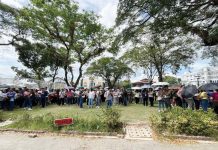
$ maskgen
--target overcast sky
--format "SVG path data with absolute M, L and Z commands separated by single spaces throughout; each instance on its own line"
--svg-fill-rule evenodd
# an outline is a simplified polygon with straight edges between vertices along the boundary
M 101 16 L 100 21 L 103 24 L 107 27 L 110 27 L 114 25 L 115 21 L 117 8 L 118 0 L 77 0 L 79 3 L 81 9 L 90 10 L 94 11 L 95 12 L 99 15 Z M 15 66 L 21 68 L 25 68 L 18 61 L 18 57 L 12 46 L 6 46 L 2 47 L 1 45 L 0 50 L 0 77 L 14 77 L 15 73 L 11 70 L 11 66 Z M 28 4 L 28 0 L 0 0 L 3 2 L 10 5 L 15 7 L 20 8 L 23 6 Z M 196 70 L 200 69 L 200 68 L 208 66 L 208 61 L 203 61 L 199 59 L 198 60 L 198 61 L 190 67 Z M 143 71 L 138 70 L 136 76 L 132 77 L 136 80 L 142 78 L 142 75 Z M 177 75 L 181 75 L 185 72 L 190 71 L 186 69 L 182 69 Z M 2 38 L 1 41 L 3 40 Z

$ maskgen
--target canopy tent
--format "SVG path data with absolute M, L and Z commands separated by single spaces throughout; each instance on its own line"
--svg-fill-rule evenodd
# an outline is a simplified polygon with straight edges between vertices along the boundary
M 133 87 L 130 89 L 135 90 L 141 90 L 141 87 Z
M 0 84 L 0 89 L 5 89 L 10 88 L 10 86 L 5 84 L 1 85 Z
M 170 84 L 167 82 L 159 82 L 152 84 L 152 86 L 168 86 Z
M 144 85 L 140 88 L 143 89 L 147 89 L 151 88 L 151 85 Z

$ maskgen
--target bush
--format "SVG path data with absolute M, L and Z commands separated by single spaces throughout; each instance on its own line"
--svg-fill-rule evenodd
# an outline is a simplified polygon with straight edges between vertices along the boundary
M 60 130 L 69 131 L 74 131 L 87 132 L 85 131 L 94 132 L 122 132 L 123 124 L 120 120 L 120 113 L 118 110 L 114 109 L 102 109 L 102 113 L 99 114 L 99 116 L 87 118 L 80 118 L 77 116 L 54 116 L 53 114 L 49 113 L 44 115 L 36 116 L 32 117 L 29 113 L 25 113 L 17 118 L 17 120 L 12 124 L 6 127 L 7 128 L 12 128 L 26 130 L 35 130 L 56 131 Z M 63 118 L 67 118 L 68 117 L 72 117 L 74 120 L 74 124 L 66 126 L 60 127 L 54 125 L 54 120 L 57 119 Z
M 202 111 L 194 111 L 187 109 L 178 108 L 174 108 L 172 109 L 167 111 L 151 117 L 150 118 L 151 125 L 153 129 L 157 131 L 159 133 L 182 134 L 198 136 L 204 136 L 217 137 L 218 135 L 218 120 L 217 115 L 212 112 L 208 112 L 206 113 Z
M 122 132 L 123 124 L 120 120 L 120 118 L 121 114 L 120 114 L 119 110 L 112 108 L 108 108 L 110 109 L 103 109 L 103 120 L 105 123 L 109 132 Z
M 24 114 L 19 118 L 18 119 L 16 122 L 11 125 L 9 125 L 9 127 L 18 129 L 37 130 L 46 130 L 53 131 L 58 130 L 58 127 L 55 126 L 53 122 L 54 122 L 55 117 L 50 113 L 46 114 L 42 116 L 31 117 L 30 114 L 26 113 Z
M 105 132 L 107 131 L 104 122 L 99 119 L 91 119 L 85 118 L 87 119 L 81 118 L 74 118 L 74 124 L 72 125 L 67 126 L 63 128 L 63 130 L 70 131 L 75 130 L 73 131 L 87 132 L 85 131 L 98 132 Z

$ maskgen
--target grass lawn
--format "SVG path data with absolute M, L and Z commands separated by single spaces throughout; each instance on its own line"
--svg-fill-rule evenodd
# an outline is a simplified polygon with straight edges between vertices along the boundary
M 105 108 L 107 107 L 103 105 L 100 109 L 95 108 L 89 109 L 86 104 L 82 110 L 78 106 L 74 105 L 68 106 L 69 105 L 60 106 L 54 105 L 50 105 L 45 108 L 38 107 L 34 107 L 32 111 L 30 111 L 22 109 L 16 109 L 13 111 L 4 111 L 2 112 L 2 116 L 4 120 L 11 118 L 13 120 L 15 120 L 24 114 L 27 113 L 34 117 L 35 116 L 44 115 L 50 113 L 55 116 L 72 117 L 76 117 L 85 119 L 90 118 L 95 118 L 101 116 L 102 112 L 101 108 Z M 157 107 L 145 107 L 141 104 L 131 104 L 126 107 L 125 107 L 121 105 L 113 105 L 113 108 L 115 108 L 119 110 L 121 114 L 121 121 L 128 123 L 130 123 L 147 122 L 150 115 L 154 113 L 157 113 Z

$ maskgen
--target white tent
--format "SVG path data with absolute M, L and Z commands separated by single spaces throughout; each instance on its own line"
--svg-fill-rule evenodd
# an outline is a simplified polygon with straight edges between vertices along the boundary
M 144 85 L 140 88 L 143 89 L 148 89 L 152 87 L 149 85 Z
M 154 86 L 165 86 L 170 84 L 167 82 L 158 82 L 151 85 Z
M 133 87 L 130 89 L 137 90 L 141 90 L 141 87 Z

